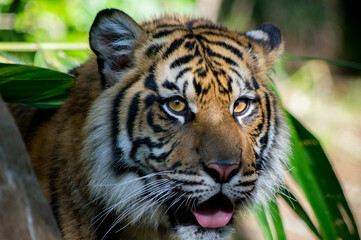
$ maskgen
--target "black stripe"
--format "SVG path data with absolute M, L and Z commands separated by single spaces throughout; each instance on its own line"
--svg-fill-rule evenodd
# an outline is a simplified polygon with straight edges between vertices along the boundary
M 177 85 L 172 82 L 171 82 L 168 80 L 166 80 L 162 85 L 163 87 L 168 89 L 171 90 L 177 90 L 178 92 L 180 91 Z
M 218 46 L 220 46 L 230 51 L 238 57 L 238 58 L 243 59 L 243 53 L 238 49 L 224 42 L 218 42 L 220 41 L 215 42 L 209 42 Z
M 255 90 L 259 89 L 259 85 L 255 77 L 253 75 L 252 77 L 252 82 L 255 89 Z
M 186 94 L 186 90 L 188 86 L 188 81 L 184 81 L 183 88 L 183 95 L 185 98 Z
M 198 22 L 200 20 L 196 19 L 193 19 L 187 22 L 187 24 L 188 28 L 192 29 L 194 24 Z
M 268 123 L 270 121 L 271 111 L 270 101 L 268 93 L 265 92 L 264 94 L 266 106 L 267 114 L 267 119 Z
M 195 26 L 197 27 L 192 27 L 192 29 L 203 29 L 201 28 L 208 29 L 212 29 L 221 30 L 222 28 L 218 26 L 214 25 L 211 23 L 203 25 L 201 25 Z
M 193 78 L 193 85 L 196 91 L 197 96 L 199 96 L 201 92 L 202 89 L 200 84 L 196 82 L 196 80 L 197 79 Z
M 135 160 L 135 155 L 137 151 L 137 150 L 141 145 L 145 145 L 146 146 L 150 149 L 155 148 L 159 148 L 163 147 L 164 144 L 162 143 L 157 143 L 152 141 L 149 137 L 144 137 L 146 138 L 138 138 L 133 141 L 133 145 L 130 153 L 130 157 L 134 160 Z
M 232 68 L 229 69 L 234 72 L 240 79 L 243 79 L 243 77 L 236 69 Z
M 195 45 L 195 41 L 187 41 L 184 46 L 185 48 L 191 51 L 191 49 L 192 51 Z
M 136 79 L 132 81 L 117 94 L 113 101 L 111 112 L 111 117 L 112 125 L 111 123 L 112 129 L 111 127 L 112 133 L 112 140 L 114 151 L 117 144 L 117 139 L 119 132 L 119 125 L 118 127 L 119 121 L 119 110 L 121 103 L 126 91 L 136 82 Z
M 153 38 L 161 38 L 166 36 L 174 32 L 176 30 L 174 29 L 170 30 L 164 30 L 159 32 L 154 35 L 153 34 Z
M 162 162 L 163 161 L 172 153 L 175 148 L 176 144 L 177 145 L 176 141 L 174 144 L 173 142 L 171 149 L 167 152 L 163 152 L 161 155 L 157 156 L 153 155 L 155 154 L 151 154 L 149 157 L 149 159 L 154 160 L 158 162 Z
M 203 78 L 207 76 L 207 72 L 204 68 L 203 70 L 203 67 L 201 67 L 197 69 L 194 71 L 194 74 L 196 74 L 201 78 Z
M 225 38 L 230 40 L 236 43 L 240 46 L 241 46 L 245 47 L 244 46 L 238 39 L 231 37 L 233 36 L 227 35 L 223 35 L 222 33 L 209 31 L 204 31 L 203 33 L 202 31 L 203 36 L 207 35 L 211 35 L 213 36 Z
M 222 65 L 219 61 L 215 60 L 213 60 L 213 62 L 215 65 L 222 66 Z
M 195 48 L 194 55 L 194 57 L 199 56 L 201 56 L 199 49 L 199 48 L 198 44 Z
M 250 170 L 245 172 L 244 171 L 243 176 L 249 176 L 254 174 L 256 172 L 254 170 Z
M 186 169 L 184 170 L 178 170 L 177 172 L 178 174 L 193 175 L 198 175 L 198 172 L 194 171 L 194 169 Z M 178 181 L 182 183 L 187 183 L 196 185 L 200 185 L 200 182 L 198 181 L 194 181 L 188 180 L 190 181 Z M 174 180 L 173 178 L 172 180 Z
M 147 116 L 147 121 L 149 125 L 155 133 L 164 132 L 166 132 L 166 130 L 165 130 L 159 125 L 154 123 L 154 115 L 153 111 L 148 111 Z
M 183 26 L 179 24 L 159 24 L 155 27 L 158 29 L 163 28 L 179 28 Z
M 154 66 L 152 66 L 149 70 L 149 74 L 146 78 L 145 81 L 144 85 L 145 83 L 145 88 L 149 89 L 157 93 L 158 93 L 158 87 L 155 81 L 154 70 Z
M 168 56 L 178 49 L 182 44 L 184 42 L 184 38 L 180 38 L 182 39 L 177 39 L 173 41 L 169 47 L 167 49 L 163 56 L 164 59 L 168 58 Z
M 162 46 L 157 44 L 155 44 L 150 46 L 149 46 L 146 51 L 145 54 L 146 52 L 147 57 L 151 58 L 155 56 L 162 48 Z
M 204 95 L 208 93 L 211 87 L 211 84 L 208 84 L 208 86 L 203 88 L 202 90 L 202 94 Z
M 244 79 L 244 83 L 245 83 L 247 89 L 249 90 L 253 90 L 253 88 L 250 82 L 246 79 Z
M 191 61 L 194 57 L 193 55 L 186 55 L 184 56 L 183 56 L 173 61 L 171 65 L 170 66 L 171 69 L 177 67 L 182 66 L 182 65 L 187 63 Z
M 231 71 L 232 71 L 238 76 L 239 80 L 245 83 L 247 89 L 250 90 L 254 90 L 249 81 L 248 80 L 243 78 L 243 77 L 236 69 L 232 68 L 231 67 Z
M 147 96 L 144 101 L 145 103 L 146 108 L 148 108 L 153 105 L 157 100 L 158 102 L 158 100 L 157 96 L 156 96 L 152 94 L 151 94 Z
M 228 91 L 231 92 L 232 92 L 233 88 L 232 90 L 232 85 L 233 79 L 230 77 L 228 77 Z M 226 75 L 225 73 L 224 75 Z
M 131 141 L 133 140 L 133 133 L 134 129 L 135 119 L 138 113 L 139 108 L 138 110 L 140 95 L 139 91 L 133 98 L 129 107 L 128 112 L 127 125 L 127 129 L 128 135 Z
M 216 80 L 219 86 L 218 90 L 220 94 L 227 94 L 229 93 L 228 88 L 227 90 L 220 81 L 218 77 L 216 77 Z M 219 74 L 218 71 L 216 76 Z
M 207 52 L 209 56 L 213 57 L 217 57 L 224 60 L 226 63 L 234 66 L 237 66 L 237 63 L 230 58 L 229 58 L 218 53 L 214 52 L 209 48 L 207 48 Z
M 191 68 L 189 67 L 187 67 L 183 69 L 177 74 L 176 78 L 176 82 L 177 81 L 187 72 L 191 70 Z
M 171 170 L 175 170 L 174 169 L 179 167 L 182 166 L 182 162 L 178 161 L 174 163 L 170 168 Z
M 271 121 L 271 108 L 270 101 L 269 97 L 267 93 L 265 93 L 266 110 L 267 112 L 267 129 L 263 130 L 265 131 L 265 135 L 259 140 L 261 145 L 262 146 L 263 146 L 267 145 L 268 139 L 269 130 Z
M 118 147 L 119 121 L 119 110 L 121 103 L 126 91 L 137 81 L 134 80 L 119 92 L 116 96 L 113 101 L 111 113 L 112 129 L 111 127 L 112 147 L 112 155 L 113 159 L 112 163 L 112 167 L 115 172 L 113 172 L 117 175 L 119 175 L 125 172 L 130 171 L 130 169 L 123 164 L 123 150 Z
M 257 125 L 257 129 L 259 133 L 261 132 L 263 128 L 264 122 L 263 121 Z

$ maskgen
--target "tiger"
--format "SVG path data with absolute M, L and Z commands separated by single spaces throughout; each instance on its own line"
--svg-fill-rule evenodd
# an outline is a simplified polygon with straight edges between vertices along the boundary
M 246 212 L 251 206 L 268 203 L 282 186 L 290 150 L 290 131 L 278 97 L 273 90 L 273 81 L 270 76 L 273 72 L 274 65 L 283 51 L 283 41 L 279 28 L 272 24 L 264 24 L 256 29 L 242 33 L 234 31 L 203 18 L 167 15 L 149 20 L 139 24 L 124 12 L 116 9 L 104 9 L 97 14 L 89 33 L 89 42 L 93 55 L 84 63 L 71 71 L 75 80 L 63 105 L 56 110 L 34 109 L 26 111 L 13 111 L 23 135 L 34 170 L 55 217 L 64 239 L 69 240 L 143 239 L 152 240 L 217 240 L 230 238 Z

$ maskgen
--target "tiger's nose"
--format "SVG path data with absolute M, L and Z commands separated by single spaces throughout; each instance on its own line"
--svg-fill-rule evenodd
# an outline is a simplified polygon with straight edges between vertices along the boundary
M 209 175 L 216 181 L 220 183 L 224 183 L 227 182 L 234 176 L 239 172 L 239 165 L 240 164 L 218 162 L 220 163 L 211 163 L 206 166 L 207 168 L 206 170 Z

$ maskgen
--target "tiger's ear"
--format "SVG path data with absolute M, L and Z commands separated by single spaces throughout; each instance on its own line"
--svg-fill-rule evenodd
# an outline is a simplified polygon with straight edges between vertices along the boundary
M 263 24 L 255 30 L 249 31 L 245 33 L 245 36 L 249 39 L 256 43 L 264 49 L 263 53 L 266 60 L 266 64 L 269 65 L 268 68 L 271 68 L 279 55 L 282 54 L 283 50 L 283 44 L 281 32 L 278 27 L 272 24 Z
M 121 77 L 125 70 L 133 64 L 134 57 L 133 56 L 135 48 L 138 42 L 144 34 L 143 29 L 130 17 L 122 11 L 114 9 L 105 9 L 98 13 L 94 21 L 90 31 L 89 38 L 90 46 L 92 50 L 97 56 L 98 65 L 99 71 L 102 76 L 103 86 L 105 88 L 109 87 L 116 83 Z

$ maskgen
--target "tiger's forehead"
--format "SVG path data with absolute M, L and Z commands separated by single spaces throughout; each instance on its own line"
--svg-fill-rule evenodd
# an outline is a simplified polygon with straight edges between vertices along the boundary
M 247 54 L 247 39 L 240 34 L 215 25 L 211 21 L 197 19 L 169 17 L 166 22 L 162 19 L 154 20 L 143 25 L 144 29 L 151 35 L 151 40 L 147 46 L 146 53 L 151 54 L 157 51 L 160 57 L 157 64 L 155 73 L 158 85 L 161 85 L 160 90 L 160 94 L 164 97 L 170 97 L 175 95 L 179 95 L 187 99 L 204 103 L 213 99 L 228 104 L 236 99 L 242 94 L 248 94 L 253 91 L 251 85 L 244 79 L 252 79 L 252 60 Z

